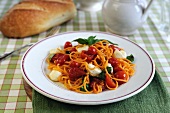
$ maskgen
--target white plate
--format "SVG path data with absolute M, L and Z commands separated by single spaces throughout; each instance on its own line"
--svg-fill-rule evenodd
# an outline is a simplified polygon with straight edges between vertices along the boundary
M 154 76 L 155 70 L 155 66 L 153 61 L 149 54 L 137 44 L 129 40 L 112 34 L 99 32 L 68 32 L 60 34 L 41 40 L 28 49 L 23 56 L 22 60 L 21 61 L 21 68 L 23 75 L 24 78 L 30 86 L 40 93 L 48 97 L 59 101 L 73 104 L 86 105 L 94 105 L 105 104 L 120 101 L 128 98 L 138 93 L 148 86 L 149 84 L 152 80 Z M 54 83 L 46 77 L 47 70 L 46 69 L 46 64 L 45 60 L 50 50 L 57 47 L 62 46 L 63 46 L 66 41 L 71 41 L 80 37 L 85 38 L 89 37 L 90 36 L 95 36 L 100 39 L 106 39 L 113 42 L 118 44 L 120 47 L 124 48 L 128 55 L 133 54 L 135 58 L 134 64 L 135 63 L 136 64 L 135 71 L 136 69 L 135 75 L 131 77 L 129 81 L 127 83 L 120 86 L 115 90 L 107 91 L 97 94 L 82 94 L 67 90 L 58 85 Z

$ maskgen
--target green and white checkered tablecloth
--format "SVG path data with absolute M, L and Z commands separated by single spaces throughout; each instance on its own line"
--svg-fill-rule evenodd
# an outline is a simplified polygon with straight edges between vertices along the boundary
M 170 94 L 170 42 L 167 41 L 167 38 L 166 33 L 160 31 L 159 27 L 160 23 L 160 5 L 158 1 L 154 1 L 152 8 L 149 13 L 149 17 L 146 22 L 142 27 L 138 29 L 137 34 L 133 35 L 127 37 L 131 40 L 134 41 L 142 47 L 146 49 L 150 54 L 154 60 L 157 69 L 160 74 L 163 81 L 169 92 Z M 20 67 L 20 62 L 24 51 L 21 51 L 21 52 L 1 62 L 0 63 L 0 113 L 14 113 L 12 112 L 20 113 L 24 112 L 29 113 L 33 112 L 32 109 L 32 102 L 27 96 L 24 89 Z M 88 12 L 78 11 L 78 13 L 76 17 L 72 20 L 68 22 L 61 25 L 61 27 L 60 32 L 73 31 L 107 31 L 102 19 L 101 12 Z M 51 31 L 49 30 L 47 31 L 35 36 L 21 39 L 12 39 L 4 37 L 0 32 L 0 54 L 4 53 L 5 52 L 9 52 L 22 46 L 26 44 L 36 42 L 46 37 L 46 35 Z M 0 0 L 0 17 L 11 7 L 15 4 L 20 0 Z

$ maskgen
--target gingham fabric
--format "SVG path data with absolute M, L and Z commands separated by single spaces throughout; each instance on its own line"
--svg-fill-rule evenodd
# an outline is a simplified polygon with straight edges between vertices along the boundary
M 146 22 L 135 34 L 127 37 L 131 40 L 134 41 L 149 52 L 153 59 L 156 65 L 156 69 L 157 69 L 170 94 L 170 42 L 167 41 L 167 34 L 159 29 L 160 23 L 160 4 L 158 1 L 154 1 L 154 3 L 149 13 L 149 17 Z M 24 89 L 20 67 L 20 63 L 23 53 L 26 49 L 11 57 L 10 57 L 1 62 L 0 63 L 0 113 L 14 113 L 12 112 L 20 113 L 24 112 L 29 113 L 33 112 L 32 109 L 32 103 L 26 94 Z M 102 16 L 100 11 L 98 12 L 88 12 L 78 11 L 77 16 L 72 20 L 66 23 L 61 25 L 60 32 L 73 31 L 104 31 L 108 32 L 103 22 Z M 46 37 L 46 36 L 50 30 L 47 31 L 35 36 L 21 39 L 11 39 L 4 37 L 0 32 L 0 54 L 11 51 L 20 47 L 26 44 L 36 42 Z M 0 17 L 11 7 L 15 4 L 19 2 L 19 0 L 0 0 Z M 164 13 L 168 16 L 167 12 Z

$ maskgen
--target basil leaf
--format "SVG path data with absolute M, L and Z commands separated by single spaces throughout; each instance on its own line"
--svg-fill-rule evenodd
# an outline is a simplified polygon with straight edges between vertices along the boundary
M 99 74 L 99 78 L 103 80 L 105 80 L 105 71 L 103 71 Z
M 110 44 L 117 45 L 119 44 L 117 44 L 112 42 L 108 40 L 107 40 Z
M 132 54 L 126 57 L 126 58 L 132 62 L 134 61 L 134 56 Z
M 72 40 L 81 44 L 88 44 L 88 40 L 87 39 L 79 38 L 75 40 Z
M 88 40 L 88 45 L 91 45 L 95 43 L 95 37 L 97 36 L 90 36 L 89 38 L 88 36 L 87 42 Z
M 111 67 L 107 67 L 107 70 L 110 75 L 111 73 L 111 69 L 112 71 Z
M 95 39 L 94 43 L 96 43 L 102 40 L 98 39 Z
M 80 86 L 80 91 L 84 91 L 85 92 L 86 91 L 83 85 L 81 88 Z M 86 84 L 86 89 L 89 90 L 90 90 L 90 85 L 88 84 Z
M 117 44 L 112 42 L 108 40 L 107 40 L 110 44 L 117 45 L 119 44 Z M 100 39 L 99 41 L 106 40 L 104 39 Z
M 91 45 L 103 40 L 106 40 L 104 39 L 96 39 L 95 40 L 96 36 L 89 36 L 88 39 L 79 38 L 74 40 L 72 40 L 81 44 Z M 112 42 L 108 40 L 107 40 L 110 44 L 117 45 L 119 44 L 117 44 Z

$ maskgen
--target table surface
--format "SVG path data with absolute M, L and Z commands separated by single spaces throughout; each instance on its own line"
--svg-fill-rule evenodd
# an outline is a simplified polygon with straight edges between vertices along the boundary
M 151 56 L 155 62 L 156 68 L 160 74 L 163 81 L 169 93 L 170 93 L 170 42 L 167 41 L 167 36 L 165 32 L 163 32 L 159 29 L 160 21 L 160 3 L 154 0 L 154 4 L 149 12 L 149 16 L 146 22 L 139 28 L 135 34 L 126 37 L 135 42 L 148 51 Z M 14 112 L 18 113 L 23 112 L 28 112 L 28 113 L 32 112 L 32 102 L 28 97 L 24 89 L 23 81 L 21 72 L 20 67 L 20 62 L 25 49 L 17 54 L 10 57 L 1 62 L 0 63 L 0 112 L 10 112 L 10 113 Z M 88 12 L 78 11 L 77 16 L 72 20 L 68 22 L 61 25 L 60 32 L 73 31 L 99 31 L 108 32 L 105 25 L 104 25 L 102 17 L 101 12 Z M 11 39 L 4 37 L 0 32 L 0 54 L 5 52 L 9 52 L 22 46 L 26 44 L 36 42 L 42 39 L 46 38 L 47 34 L 51 31 L 51 29 L 47 31 L 35 36 L 21 39 Z M 11 7 L 20 0 L 0 0 L 0 17 Z M 166 11 L 166 15 L 168 15 Z

